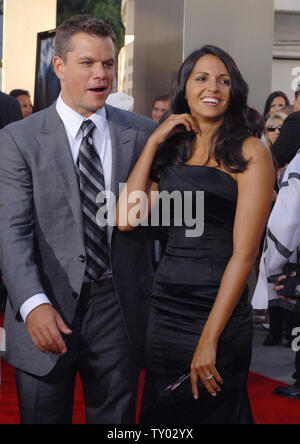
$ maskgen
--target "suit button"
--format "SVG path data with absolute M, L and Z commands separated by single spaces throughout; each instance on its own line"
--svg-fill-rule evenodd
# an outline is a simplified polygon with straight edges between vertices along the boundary
M 72 297 L 75 299 L 79 298 L 78 297 L 78 293 L 76 292 L 72 292 Z
M 84 263 L 86 262 L 86 257 L 84 255 L 80 255 L 78 258 L 79 262 Z

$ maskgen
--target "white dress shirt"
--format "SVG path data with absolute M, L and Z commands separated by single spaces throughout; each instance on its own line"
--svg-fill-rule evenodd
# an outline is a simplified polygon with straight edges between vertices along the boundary
M 68 139 L 74 163 L 76 165 L 82 138 L 81 126 L 84 120 L 92 120 L 96 127 L 93 134 L 93 139 L 94 145 L 103 165 L 104 177 L 106 190 L 110 190 L 112 167 L 112 153 L 111 138 L 105 109 L 104 107 L 87 119 L 82 116 L 65 104 L 60 94 L 56 104 L 56 109 L 64 125 Z M 20 314 L 25 323 L 28 314 L 38 306 L 44 304 L 51 304 L 49 300 L 45 294 L 37 294 L 28 299 L 20 308 Z M 106 278 L 112 273 L 109 269 L 102 277 Z

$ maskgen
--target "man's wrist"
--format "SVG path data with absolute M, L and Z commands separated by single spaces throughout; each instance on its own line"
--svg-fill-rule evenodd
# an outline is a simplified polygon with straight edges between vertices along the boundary
M 51 303 L 45 294 L 40 293 L 40 294 L 35 295 L 29 299 L 21 306 L 20 310 L 20 314 L 25 324 L 29 314 L 36 308 L 41 305 L 47 304 L 52 305 Z

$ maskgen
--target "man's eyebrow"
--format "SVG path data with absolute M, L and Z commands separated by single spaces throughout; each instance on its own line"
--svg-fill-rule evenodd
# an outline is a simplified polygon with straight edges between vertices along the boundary
M 93 60 L 93 57 L 87 56 L 82 56 L 78 59 L 81 60 L 88 60 L 86 59 L 90 60 Z
M 95 59 L 94 57 L 88 56 L 83 56 L 79 58 L 79 61 L 86 61 L 84 60 L 94 61 Z M 110 59 L 105 60 L 101 63 L 111 63 L 111 62 L 115 63 L 115 59 L 114 58 L 110 58 Z

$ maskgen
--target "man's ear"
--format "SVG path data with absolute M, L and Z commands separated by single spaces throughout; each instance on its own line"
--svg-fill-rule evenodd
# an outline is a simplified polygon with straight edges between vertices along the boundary
M 53 60 L 53 64 L 54 70 L 59 80 L 63 80 L 64 78 L 64 70 L 65 64 L 62 58 L 58 56 L 54 56 Z

